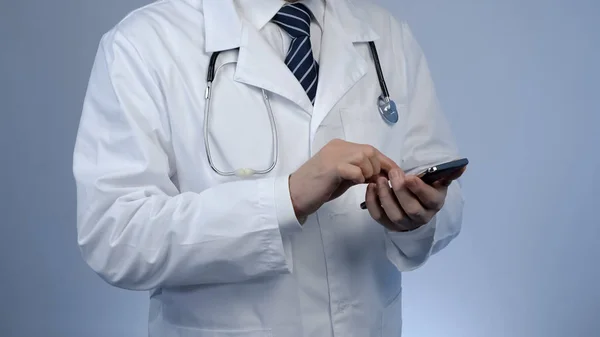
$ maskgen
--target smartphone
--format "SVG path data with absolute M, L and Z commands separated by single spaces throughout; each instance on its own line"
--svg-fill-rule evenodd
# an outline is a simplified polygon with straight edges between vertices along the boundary
M 462 174 L 466 168 L 469 162 L 467 158 L 464 158 L 432 166 L 420 172 L 417 176 L 424 182 L 429 185 L 432 185 L 436 182 L 445 179 L 454 180 L 459 178 Z M 364 201 L 360 206 L 361 209 L 367 209 L 366 204 Z
M 428 185 L 432 185 L 436 182 L 443 179 L 447 179 L 454 180 L 460 177 L 460 176 L 466 168 L 469 162 L 467 158 L 460 159 L 433 166 L 428 168 L 417 175 L 423 181 Z

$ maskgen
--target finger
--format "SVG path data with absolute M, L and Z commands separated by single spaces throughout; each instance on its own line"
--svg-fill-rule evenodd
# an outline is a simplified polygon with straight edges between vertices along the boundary
M 371 176 L 376 176 L 380 174 L 381 170 L 381 163 L 379 158 L 375 155 L 368 157 L 368 159 L 370 162 L 373 169 L 373 175 Z M 372 177 L 368 177 L 367 179 L 371 178 Z
M 453 181 L 459 179 L 463 174 L 466 170 L 466 167 L 462 167 L 462 168 L 439 180 L 433 183 L 432 185 L 437 188 L 438 187 L 449 187 Z
M 461 169 L 454 172 L 448 177 L 446 179 L 450 181 L 452 181 L 458 179 L 463 175 L 466 170 L 466 166 L 464 167 L 461 168 Z
M 381 165 L 380 160 L 378 155 L 379 151 L 374 147 L 369 145 L 364 145 L 361 149 L 362 153 L 366 159 L 370 162 L 373 169 L 372 175 L 368 177 L 364 177 L 368 179 L 375 175 L 379 174 L 381 170 Z
M 447 188 L 451 185 L 452 181 L 453 180 L 444 179 L 440 179 L 432 184 L 433 187 L 437 189 Z
M 380 163 L 380 168 L 386 172 L 390 172 L 391 170 L 399 168 L 399 167 L 393 160 L 386 156 L 382 153 L 380 151 L 376 150 L 375 157 L 378 157 L 377 158 Z
M 410 192 L 412 192 L 418 199 L 424 208 L 428 210 L 432 210 L 436 212 L 440 210 L 443 206 L 445 199 L 447 187 L 442 185 L 438 186 L 429 186 L 419 178 L 411 175 L 405 177 L 405 182 Z
M 370 183 L 367 188 L 365 199 L 366 208 L 369 212 L 370 216 L 376 221 L 387 229 L 393 232 L 400 232 L 404 230 L 401 227 L 395 224 L 389 219 L 381 205 L 377 192 L 377 183 Z
M 364 149 L 361 149 L 361 151 L 358 151 L 353 154 L 350 161 L 350 164 L 357 166 L 362 170 L 362 173 L 366 181 L 374 175 L 374 169 L 368 157 L 368 155 Z
M 378 165 L 375 168 L 374 174 L 378 174 L 381 170 L 385 170 L 387 172 L 392 169 L 398 167 L 398 166 L 393 160 L 386 156 L 373 146 L 369 145 L 362 145 L 360 149 L 360 154 L 369 158 L 375 158 L 371 161 L 376 161 Z
M 414 222 L 421 225 L 429 222 L 434 213 L 425 209 L 417 197 L 410 191 L 406 185 L 406 178 L 401 170 L 392 170 L 390 173 L 390 179 L 394 193 L 404 213 Z
M 384 211 L 387 217 L 395 225 L 398 230 L 408 230 L 411 226 L 411 222 L 402 209 L 395 196 L 389 186 L 387 178 L 380 178 L 377 182 L 377 193 L 380 204 Z
M 360 184 L 366 182 L 361 168 L 355 165 L 349 164 L 341 164 L 338 168 L 338 174 L 342 179 L 354 182 L 356 184 Z
M 377 184 L 377 182 L 380 178 L 384 178 L 384 179 L 388 180 L 387 174 L 382 172 L 380 174 L 372 176 L 371 178 L 367 179 L 367 182 Z
M 369 179 L 375 174 L 375 170 L 370 160 L 366 157 L 364 157 L 362 161 L 358 163 L 358 165 L 361 169 L 363 175 L 365 179 L 365 181 Z

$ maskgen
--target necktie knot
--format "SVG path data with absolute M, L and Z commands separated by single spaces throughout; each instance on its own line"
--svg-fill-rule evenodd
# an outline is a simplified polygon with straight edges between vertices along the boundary
M 306 36 L 310 36 L 310 24 L 312 19 L 310 10 L 304 5 L 300 3 L 286 4 L 278 12 L 273 19 L 273 22 L 277 24 L 292 37 L 295 38 Z

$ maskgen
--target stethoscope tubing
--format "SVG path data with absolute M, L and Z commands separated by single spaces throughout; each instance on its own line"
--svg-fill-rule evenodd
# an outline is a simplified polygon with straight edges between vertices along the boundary
M 375 66 L 383 98 L 389 98 L 390 96 L 385 78 L 380 61 L 377 49 L 374 41 L 369 41 L 368 43 L 369 47 Z M 210 58 L 209 65 L 207 72 L 207 79 L 206 77 L 207 84 L 212 84 L 215 78 L 216 72 L 215 66 L 219 55 L 222 52 L 218 51 L 217 52 L 213 52 Z
M 370 48 L 370 49 L 375 65 L 376 71 L 381 89 L 382 93 L 382 96 L 389 99 L 390 95 L 387 86 L 380 61 L 380 60 L 376 46 L 373 40 L 368 43 Z
M 249 168 L 243 168 L 232 171 L 223 171 L 217 168 L 212 157 L 210 147 L 210 138 L 209 131 L 212 91 L 212 85 L 217 73 L 222 67 L 229 63 L 225 63 L 215 69 L 216 59 L 219 53 L 215 52 L 211 57 L 211 64 L 209 67 L 211 81 L 207 82 L 207 86 L 205 96 L 206 102 L 204 112 L 204 128 L 203 132 L 205 149 L 210 167 L 218 174 L 222 176 L 233 176 L 246 177 L 254 175 L 263 175 L 272 171 L 276 166 L 278 162 L 278 144 L 278 132 L 276 123 L 268 95 L 264 89 L 261 90 L 263 101 L 267 110 L 272 133 L 272 144 L 273 158 L 271 164 L 268 168 L 260 170 Z M 228 62 L 232 64 L 237 62 Z
M 218 169 L 213 161 L 210 148 L 209 130 L 211 106 L 212 86 L 218 72 L 220 68 L 229 63 L 238 63 L 236 62 L 229 62 L 215 68 L 220 51 L 212 52 L 209 62 L 206 79 L 207 85 L 205 95 L 206 102 L 204 112 L 204 143 L 208 162 L 214 172 L 222 176 L 231 176 L 248 177 L 256 174 L 261 175 L 269 173 L 276 167 L 278 160 L 278 136 L 276 123 L 268 95 L 264 89 L 262 89 L 262 95 L 270 120 L 273 142 L 273 159 L 271 164 L 268 168 L 261 170 L 257 170 L 249 168 L 243 168 L 232 171 L 223 171 Z M 382 94 L 380 98 L 389 104 L 390 97 L 380 61 L 376 46 L 373 40 L 368 43 L 375 66 Z

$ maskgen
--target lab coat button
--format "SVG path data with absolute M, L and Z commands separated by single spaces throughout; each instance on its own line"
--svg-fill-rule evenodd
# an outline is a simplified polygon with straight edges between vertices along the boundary
M 337 310 L 339 313 L 343 313 L 347 308 L 349 306 L 348 303 L 343 302 L 339 302 L 341 303 L 338 303 Z

